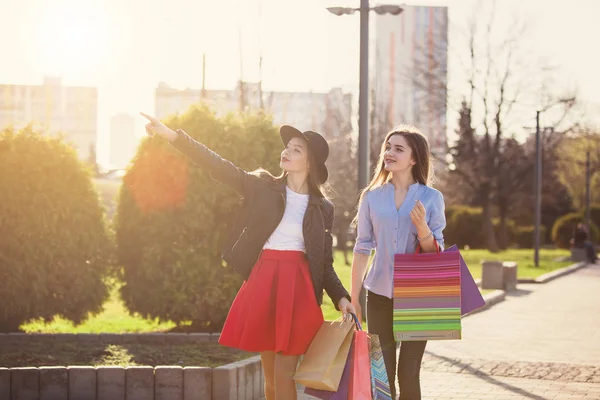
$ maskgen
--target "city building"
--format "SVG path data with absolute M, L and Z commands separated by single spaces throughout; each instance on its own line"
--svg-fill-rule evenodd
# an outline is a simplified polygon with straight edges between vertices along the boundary
M 262 92 L 258 83 L 248 83 L 244 82 L 232 90 L 175 89 L 161 82 L 155 92 L 155 114 L 160 119 L 185 112 L 192 105 L 201 102 L 205 102 L 211 105 L 219 115 L 243 109 L 257 110 L 262 109 L 273 116 L 273 122 L 277 125 L 288 124 L 303 130 L 314 130 L 330 138 L 334 137 L 342 133 L 349 133 L 352 114 L 352 97 L 350 93 L 345 93 L 339 88 L 335 88 L 325 93 L 303 92 L 280 92 L 268 91 Z
M 63 133 L 67 141 L 75 147 L 81 159 L 88 159 L 91 153 L 95 153 L 97 134 L 97 104 L 98 96 L 97 89 L 93 87 L 78 87 L 62 85 L 60 78 L 45 77 L 42 85 L 22 85 L 0 84 L 0 129 L 12 125 L 18 129 L 32 123 L 37 127 L 46 129 L 49 134 Z
M 381 137 L 395 125 L 402 124 L 416 125 L 428 137 L 433 153 L 443 154 L 447 153 L 447 78 L 448 56 L 448 7 L 405 6 L 401 15 L 373 15 L 370 36 L 370 68 L 372 115 L 372 132 Z

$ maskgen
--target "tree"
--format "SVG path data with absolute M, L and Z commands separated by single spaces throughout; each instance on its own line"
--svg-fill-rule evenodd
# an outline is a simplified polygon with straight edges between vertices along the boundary
M 502 175 L 512 164 L 503 156 L 503 152 L 524 154 L 515 143 L 506 141 L 524 122 L 533 102 L 541 103 L 546 108 L 559 103 L 563 110 L 562 117 L 553 122 L 555 127 L 563 123 L 574 103 L 574 95 L 554 96 L 548 78 L 552 71 L 537 63 L 531 50 L 526 47 L 523 39 L 528 27 L 516 17 L 510 26 L 500 26 L 496 15 L 495 2 L 480 2 L 478 7 L 470 18 L 467 32 L 455 36 L 464 38 L 453 51 L 460 56 L 455 62 L 458 67 L 457 79 L 465 83 L 450 92 L 450 106 L 455 98 L 460 97 L 458 142 L 451 150 L 451 156 L 448 187 L 454 187 L 468 204 L 481 207 L 483 211 L 482 233 L 485 237 L 488 250 L 495 251 L 499 249 L 493 223 L 497 207 L 501 205 L 503 212 L 502 219 L 506 220 L 510 193 L 498 195 L 498 191 L 510 191 L 511 182 Z M 437 62 L 427 53 L 412 81 L 439 88 L 440 97 L 444 97 L 443 81 L 436 84 L 428 83 L 439 75 L 429 73 L 427 66 Z M 521 175 L 528 171 L 523 167 L 518 167 Z
M 516 209 L 514 203 L 522 203 L 519 198 L 526 197 L 530 198 L 529 193 L 531 193 L 531 158 L 528 158 L 523 145 L 513 138 L 503 140 L 498 162 L 498 167 L 499 171 L 496 175 L 496 186 L 495 201 L 499 215 L 498 244 L 501 249 L 506 249 L 510 243 L 509 238 L 508 223 L 511 216 L 511 211 Z
M 330 173 L 329 182 L 332 194 L 332 199 L 335 205 L 335 211 L 333 232 L 337 240 L 337 248 L 343 252 L 346 265 L 351 264 L 348 255 L 348 244 L 351 239 L 351 223 L 356 213 L 356 208 L 358 197 L 358 189 L 357 185 L 358 173 L 356 152 L 357 148 L 356 142 L 352 136 L 351 116 L 347 111 L 351 111 L 344 105 L 343 98 L 328 96 L 326 104 L 326 120 L 330 125 L 322 128 L 324 132 L 335 132 L 335 136 L 328 134 L 328 139 L 330 151 L 328 166 Z
M 221 249 L 239 206 L 239 199 L 233 191 L 213 180 L 208 172 L 195 166 L 171 145 L 157 138 L 149 137 L 139 146 L 138 151 L 124 178 L 124 183 L 121 189 L 115 222 L 119 261 L 123 268 L 121 295 L 128 309 L 147 317 L 177 322 L 192 321 L 192 330 L 219 332 L 241 282 L 241 277 L 221 261 Z M 181 115 L 166 119 L 166 124 L 173 128 L 181 128 L 219 154 L 247 171 L 262 167 L 274 173 L 278 172 L 278 162 L 282 144 L 272 120 L 262 114 L 238 113 L 219 118 L 205 105 L 196 105 Z
M 585 207 L 586 199 L 586 154 L 589 150 L 590 156 L 590 163 L 592 180 L 591 189 L 591 202 L 594 203 L 600 202 L 600 174 L 595 173 L 600 171 L 600 136 L 594 128 L 587 127 L 580 130 L 570 137 L 565 139 L 560 145 L 557 153 L 558 168 L 556 172 L 556 176 L 559 180 L 567 189 L 573 200 L 575 208 L 579 210 Z
M 74 149 L 61 139 L 35 131 L 29 126 L 18 132 L 10 128 L 0 132 L 0 249 L 0 332 L 16 332 L 22 323 L 33 318 L 49 320 L 58 315 L 77 323 L 87 318 L 88 314 L 100 312 L 108 293 L 104 280 L 108 275 L 113 253 L 111 238 L 104 219 L 103 210 L 88 167 L 79 160 Z
M 452 157 L 452 162 L 448 167 L 447 179 L 443 181 L 444 194 L 448 202 L 452 204 L 463 204 L 475 206 L 479 203 L 476 200 L 476 194 L 478 186 L 480 166 L 479 167 L 480 159 L 477 152 L 480 140 L 472 126 L 471 115 L 471 111 L 466 101 L 463 101 L 461 109 L 459 113 L 459 121 L 457 131 L 458 139 L 450 149 L 450 154 Z

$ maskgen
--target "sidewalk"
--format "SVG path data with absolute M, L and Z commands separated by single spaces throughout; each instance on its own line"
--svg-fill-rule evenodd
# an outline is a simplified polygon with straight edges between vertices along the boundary
M 536 400 L 551 399 L 600 399 L 600 265 L 593 265 L 543 285 L 521 284 L 517 292 L 510 293 L 505 301 L 484 312 L 475 314 L 463 320 L 463 339 L 459 341 L 432 341 L 428 343 L 422 369 L 423 399 L 493 399 L 497 400 L 530 399 Z M 302 394 L 299 399 L 306 400 L 313 398 Z

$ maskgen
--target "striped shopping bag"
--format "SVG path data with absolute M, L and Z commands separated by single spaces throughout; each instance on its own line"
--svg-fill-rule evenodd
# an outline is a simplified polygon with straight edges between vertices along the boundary
M 388 378 L 383 356 L 382 350 L 378 336 L 374 334 L 369 334 L 369 345 L 371 365 L 371 376 L 372 396 L 373 400 L 392 400 Z
M 461 339 L 461 305 L 460 256 L 459 252 L 448 252 L 426 253 L 420 254 L 418 249 L 416 253 L 396 254 L 394 261 L 394 293 L 393 330 L 397 341 Z

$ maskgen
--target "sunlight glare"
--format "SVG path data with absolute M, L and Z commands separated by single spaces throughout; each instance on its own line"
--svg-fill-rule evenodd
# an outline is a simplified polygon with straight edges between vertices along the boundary
M 42 51 L 41 60 L 45 73 L 67 76 L 74 74 L 78 75 L 93 72 L 98 63 L 107 57 L 107 31 L 100 15 L 94 15 L 97 10 L 85 9 L 78 9 L 74 7 L 61 7 L 53 9 L 42 17 L 40 32 L 41 36 L 40 41 Z

